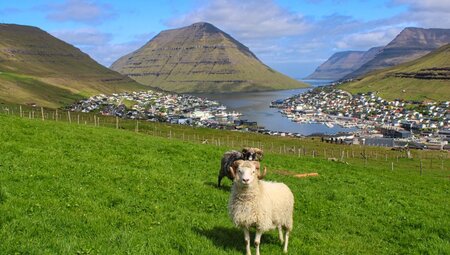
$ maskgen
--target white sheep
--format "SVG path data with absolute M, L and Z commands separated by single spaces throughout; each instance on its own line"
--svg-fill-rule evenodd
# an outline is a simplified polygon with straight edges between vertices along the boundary
M 267 172 L 265 167 L 262 175 L 260 172 L 260 163 L 257 161 L 250 161 L 238 160 L 229 168 L 234 176 L 234 181 L 228 207 L 229 214 L 235 225 L 243 229 L 244 231 L 246 247 L 246 254 L 251 255 L 250 244 L 250 236 L 249 229 L 252 227 L 256 228 L 255 242 L 256 254 L 259 255 L 259 247 L 261 235 L 265 232 L 272 229 L 278 228 L 280 241 L 284 245 L 283 252 L 287 253 L 289 234 L 293 226 L 294 197 L 291 191 L 285 184 L 281 183 L 269 182 L 261 180 Z M 283 227 L 286 230 L 284 239 L 283 237 Z

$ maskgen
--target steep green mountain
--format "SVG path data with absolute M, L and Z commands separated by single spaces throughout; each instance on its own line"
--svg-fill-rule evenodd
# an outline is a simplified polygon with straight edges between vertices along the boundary
M 351 73 L 359 68 L 364 64 L 373 59 L 380 51 L 383 47 L 374 47 L 366 51 L 350 51 L 338 52 L 334 54 L 326 61 L 322 64 L 310 75 L 305 78 L 307 79 L 330 80 L 338 80 Z
M 216 27 L 208 23 L 201 22 L 182 28 L 163 31 L 138 50 L 122 57 L 112 64 L 111 68 L 134 79 L 143 84 L 159 87 L 163 89 L 178 92 L 222 92 L 245 91 L 258 91 L 307 87 L 307 85 L 279 73 L 262 63 L 247 47 Z
M 78 49 L 54 37 L 42 30 L 35 27 L 11 24 L 0 24 L 0 101 L 15 103 L 28 104 L 34 103 L 42 106 L 57 107 L 70 103 L 82 97 L 100 93 L 110 93 L 130 90 L 145 89 L 146 87 L 129 78 L 107 68 L 99 64 Z
M 363 65 L 360 68 L 346 76 L 342 79 L 348 79 L 360 77 L 372 71 L 394 66 L 419 58 L 444 45 L 450 43 L 450 29 L 439 29 L 433 28 L 429 29 L 408 27 L 403 30 L 397 37 L 382 49 L 374 58 Z
M 450 43 L 431 53 L 418 59 L 394 67 L 373 72 L 367 75 L 360 80 L 344 84 L 340 87 L 353 93 L 373 91 L 378 91 L 380 96 L 387 99 L 392 99 L 399 98 L 415 100 L 429 100 L 446 101 L 450 100 Z

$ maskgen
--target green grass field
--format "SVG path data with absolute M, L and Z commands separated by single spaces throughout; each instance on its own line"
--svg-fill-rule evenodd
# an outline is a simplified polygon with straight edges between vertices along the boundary
M 226 147 L 155 137 L 112 128 L 75 125 L 60 122 L 32 120 L 0 114 L 0 254 L 244 254 L 243 233 L 233 226 L 227 215 L 227 206 L 230 182 L 225 180 L 225 187 L 221 189 L 215 187 L 220 158 Z M 296 199 L 294 228 L 290 244 L 289 254 L 450 254 L 450 184 L 448 166 L 422 174 L 406 167 L 391 171 L 371 162 L 365 167 L 357 163 L 347 165 L 319 159 L 268 153 L 263 161 L 270 171 L 266 179 L 285 182 L 292 189 Z M 282 254 L 274 231 L 263 235 L 261 250 L 262 254 Z M 279 173 L 281 169 L 297 173 L 318 172 L 320 177 L 300 179 Z

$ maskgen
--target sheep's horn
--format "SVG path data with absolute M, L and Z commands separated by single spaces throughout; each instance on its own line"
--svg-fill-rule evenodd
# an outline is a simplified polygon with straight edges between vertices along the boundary
M 263 179 L 266 175 L 267 171 L 267 167 L 264 167 L 264 170 L 262 174 L 261 173 L 258 175 L 258 179 Z
M 235 173 L 234 168 L 230 166 L 229 169 L 231 175 L 233 180 L 235 179 Z

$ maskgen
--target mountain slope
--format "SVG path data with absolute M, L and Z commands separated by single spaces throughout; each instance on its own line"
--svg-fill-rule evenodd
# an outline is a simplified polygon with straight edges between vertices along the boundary
M 445 101 L 450 100 L 450 43 L 429 54 L 420 58 L 395 67 L 381 70 L 371 73 L 360 80 L 344 84 L 340 87 L 353 93 L 373 91 L 378 91 L 380 96 L 387 99 L 392 99 L 399 98 L 415 100 L 430 100 Z
M 145 89 L 146 87 L 129 78 L 107 68 L 99 64 L 78 49 L 52 36 L 39 28 L 12 24 L 0 24 L 0 101 L 25 104 L 35 103 L 42 106 L 57 107 L 70 103 L 79 98 L 100 93 L 110 93 L 129 90 Z
M 364 64 L 374 58 L 376 54 L 378 54 L 382 47 L 374 47 L 366 51 L 350 51 L 338 52 L 332 55 L 327 61 L 322 64 L 310 75 L 306 79 L 338 80 L 340 79 L 361 67 Z
M 214 26 L 208 23 L 200 22 L 186 27 L 163 31 L 138 50 L 122 57 L 112 64 L 111 68 L 134 79 L 143 84 L 159 87 L 163 89 L 178 92 L 221 92 L 244 91 L 257 91 L 306 87 L 306 85 L 279 73 L 264 64 L 245 46 Z
M 419 58 L 444 45 L 450 43 L 450 29 L 431 29 L 415 28 L 409 27 L 411 28 L 406 28 L 392 41 L 381 50 L 374 58 L 363 65 L 355 71 L 344 77 L 344 79 L 347 79 L 359 77 L 372 71 L 381 69 L 393 66 Z

